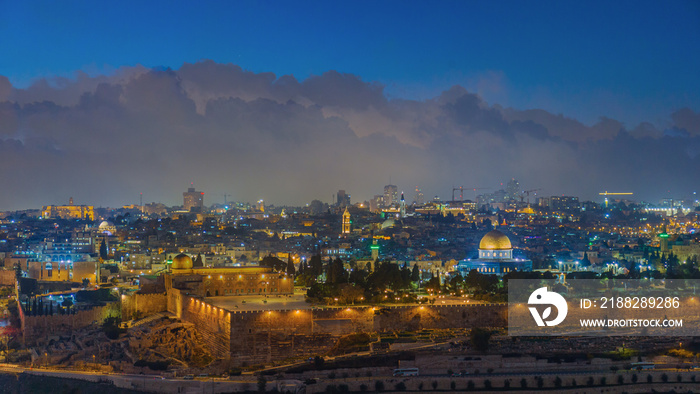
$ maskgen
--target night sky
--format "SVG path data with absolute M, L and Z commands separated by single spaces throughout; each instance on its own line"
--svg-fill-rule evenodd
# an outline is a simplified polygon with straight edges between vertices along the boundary
M 601 191 L 633 191 L 638 199 L 687 198 L 699 188 L 700 169 L 700 2 L 643 2 L 508 2 L 444 1 L 433 5 L 426 2 L 189 2 L 0 2 L 0 185 L 0 211 L 66 203 L 71 195 L 79 205 L 114 206 L 137 203 L 141 191 L 145 202 L 182 203 L 181 193 L 192 183 L 206 194 L 204 203 L 223 202 L 224 192 L 234 200 L 299 205 L 318 199 L 328 202 L 338 189 L 347 189 L 355 202 L 369 199 L 391 181 L 411 198 L 416 185 L 428 196 L 450 197 L 452 186 L 498 188 L 513 176 L 527 189 L 543 188 L 541 195 L 574 195 L 594 200 Z

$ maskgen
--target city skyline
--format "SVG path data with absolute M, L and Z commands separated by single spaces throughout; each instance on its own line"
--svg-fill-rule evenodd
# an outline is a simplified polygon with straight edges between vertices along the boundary
M 700 271 L 700 4 L 697 0 L 588 2 L 365 0 L 348 2 L 251 0 L 186 2 L 156 0 L 109 2 L 0 1 L 0 279 L 0 387 L 9 392 L 261 392 L 580 392 L 695 391 L 700 377 L 700 304 L 696 296 Z

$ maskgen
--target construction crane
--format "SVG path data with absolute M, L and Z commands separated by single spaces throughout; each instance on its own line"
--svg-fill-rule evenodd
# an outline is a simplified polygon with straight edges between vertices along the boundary
M 457 190 L 461 191 L 460 192 L 460 202 L 464 201 L 463 200 L 463 191 L 466 189 L 471 189 L 475 192 L 478 190 L 487 190 L 492 188 L 484 187 L 472 187 L 466 188 L 462 186 L 459 187 L 453 187 L 452 192 L 452 201 L 455 201 L 454 196 L 454 192 Z
M 454 192 L 458 190 L 460 191 L 460 201 L 464 200 L 463 199 L 463 186 L 459 186 L 461 187 L 453 187 L 452 190 L 452 197 L 451 201 L 455 201 L 455 199 Z
M 607 196 L 614 196 L 629 195 L 633 195 L 633 193 L 631 192 L 610 192 L 607 191 L 599 193 L 599 195 L 605 196 L 605 205 L 606 209 L 608 207 L 608 203 L 609 201 Z
M 631 192 L 609 192 L 605 191 L 598 194 L 601 195 L 607 196 L 610 195 L 633 195 L 633 193 Z
M 227 198 L 232 196 L 231 194 L 225 193 L 223 194 L 216 194 L 216 196 L 223 196 L 224 200 L 224 206 L 228 205 L 227 204 Z
M 529 205 L 529 201 L 530 193 L 537 193 L 535 192 L 543 190 L 542 188 L 538 188 L 538 189 L 525 190 L 521 192 L 520 198 L 522 204 L 524 197 L 524 195 L 527 194 L 527 202 Z

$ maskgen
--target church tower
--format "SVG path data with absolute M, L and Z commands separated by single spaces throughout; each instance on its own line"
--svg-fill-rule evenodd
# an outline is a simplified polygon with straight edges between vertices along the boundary
M 400 217 L 403 218 L 406 216 L 406 207 L 403 190 L 401 194 L 400 205 Z
M 351 216 L 347 208 L 347 206 L 342 216 L 342 234 L 349 234 L 351 230 Z

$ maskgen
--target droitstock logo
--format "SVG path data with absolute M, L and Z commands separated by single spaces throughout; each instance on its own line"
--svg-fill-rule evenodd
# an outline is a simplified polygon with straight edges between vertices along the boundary
M 547 287 L 541 287 L 533 292 L 528 299 L 528 305 L 550 305 L 543 312 L 541 317 L 536 307 L 530 306 L 529 309 L 537 325 L 541 327 L 548 326 L 555 326 L 563 322 L 567 314 L 568 309 L 566 301 L 560 294 L 551 291 L 547 291 Z M 557 309 L 557 314 L 555 319 L 548 321 L 544 321 L 552 314 L 552 306 Z

